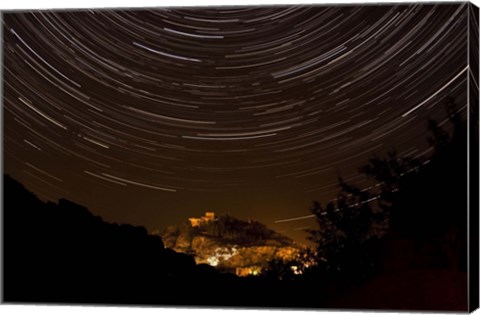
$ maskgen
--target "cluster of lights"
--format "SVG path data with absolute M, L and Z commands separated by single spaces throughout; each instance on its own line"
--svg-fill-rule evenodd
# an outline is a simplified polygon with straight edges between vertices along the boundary
M 207 260 L 209 265 L 213 266 L 217 266 L 220 262 L 226 261 L 238 253 L 238 250 L 235 246 L 231 248 L 225 247 L 220 247 L 215 249 L 214 255 L 210 256 Z

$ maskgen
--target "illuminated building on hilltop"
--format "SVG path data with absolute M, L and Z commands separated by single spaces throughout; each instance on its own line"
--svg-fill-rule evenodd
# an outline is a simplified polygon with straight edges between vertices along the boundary
M 192 227 L 200 226 L 201 225 L 215 220 L 215 213 L 213 212 L 205 212 L 205 216 L 204 216 L 200 218 L 189 218 L 189 220 L 191 224 Z

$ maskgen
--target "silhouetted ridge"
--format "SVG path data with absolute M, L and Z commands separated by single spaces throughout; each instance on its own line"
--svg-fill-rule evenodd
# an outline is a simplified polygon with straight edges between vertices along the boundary
M 4 217 L 5 221 L 4 248 L 5 257 L 4 264 L 4 299 L 9 302 L 71 302 L 106 303 L 146 303 L 163 302 L 174 303 L 182 296 L 174 297 L 175 287 L 195 279 L 200 279 L 207 274 L 213 280 L 218 273 L 207 266 L 197 266 L 191 256 L 166 249 L 160 237 L 147 234 L 146 228 L 133 226 L 126 224 L 113 224 L 104 222 L 100 217 L 92 215 L 87 208 L 65 199 L 60 199 L 57 204 L 50 202 L 44 203 L 9 176 L 4 175 Z M 195 303 L 195 298 L 185 302 Z
M 44 203 L 8 175 L 4 176 L 4 300 L 8 302 L 127 304 L 188 305 L 304 307 L 303 298 L 310 300 L 309 306 L 322 306 L 324 301 L 304 290 L 298 290 L 300 283 L 281 283 L 277 281 L 267 281 L 257 278 L 239 278 L 234 275 L 218 273 L 213 267 L 206 264 L 196 264 L 192 256 L 165 248 L 160 236 L 148 235 L 144 228 L 123 224 L 106 223 L 98 216 L 94 216 L 84 207 L 65 199 L 60 199 L 57 204 L 50 202 Z

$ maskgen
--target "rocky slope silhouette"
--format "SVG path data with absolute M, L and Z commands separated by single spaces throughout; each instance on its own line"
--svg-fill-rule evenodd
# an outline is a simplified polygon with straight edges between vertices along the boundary
M 191 256 L 165 248 L 161 238 L 147 234 L 146 228 L 104 222 L 101 218 L 90 213 L 88 209 L 65 199 L 60 199 L 57 203 L 43 202 L 8 175 L 4 175 L 3 181 L 4 193 L 4 288 L 4 300 L 8 302 L 92 303 L 198 303 L 202 301 L 201 292 L 186 298 L 178 294 L 178 289 L 188 287 L 196 290 L 194 283 L 204 283 L 203 279 L 208 278 L 210 283 L 223 282 L 225 276 L 217 273 L 214 268 L 206 265 L 197 265 Z
M 149 235 L 143 227 L 136 227 L 126 224 L 107 223 L 84 207 L 64 199 L 55 202 L 43 202 L 21 184 L 9 176 L 4 174 L 3 183 L 4 195 L 3 214 L 3 301 L 10 303 L 32 303 L 152 305 L 177 305 L 267 307 L 317 307 L 325 305 L 326 293 L 318 295 L 318 291 L 311 291 L 299 282 L 284 282 L 258 277 L 238 277 L 229 273 L 220 273 L 208 264 L 196 264 L 192 256 L 166 248 L 159 236 Z

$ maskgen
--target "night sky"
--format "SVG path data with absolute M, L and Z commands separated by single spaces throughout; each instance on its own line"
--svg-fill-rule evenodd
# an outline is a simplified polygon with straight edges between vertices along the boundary
M 337 176 L 368 190 L 370 183 L 356 171 L 374 154 L 381 155 L 394 147 L 401 156 L 429 158 L 426 122 L 429 117 L 445 122 L 445 96 L 453 97 L 461 110 L 466 107 L 467 49 L 467 3 L 440 5 L 207 7 L 201 8 L 164 8 L 145 10 L 114 10 L 19 12 L 3 13 L 3 140 L 4 173 L 11 175 L 44 200 L 56 200 L 63 197 L 84 205 L 107 221 L 142 225 L 151 230 L 182 222 L 191 216 L 201 216 L 206 211 L 230 214 L 241 219 L 252 218 L 297 239 L 305 237 L 302 228 L 315 226 L 312 218 L 279 223 L 275 221 L 308 215 L 313 199 L 325 203 L 338 194 Z

